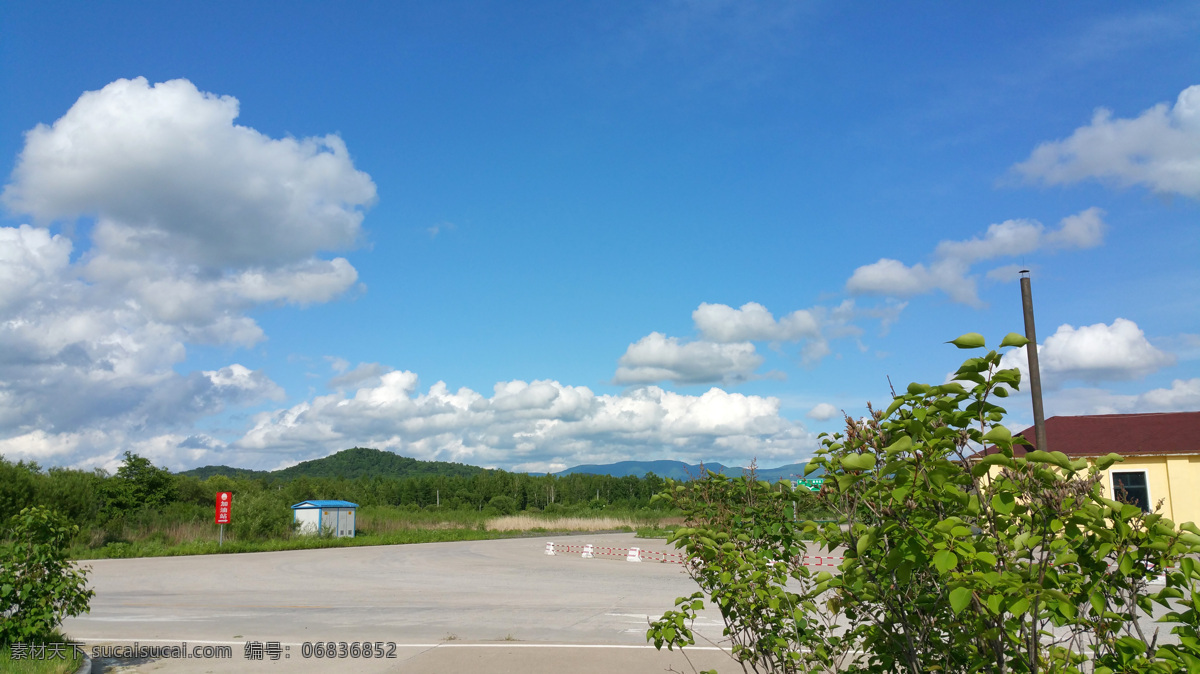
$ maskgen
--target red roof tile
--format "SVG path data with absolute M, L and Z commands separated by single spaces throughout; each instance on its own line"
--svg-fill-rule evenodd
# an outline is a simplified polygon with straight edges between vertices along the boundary
M 1124 414 L 1081 416 L 1057 416 L 1046 419 L 1046 433 L 1049 450 L 1062 452 L 1072 457 L 1099 456 L 1114 452 L 1124 456 L 1182 454 L 1200 454 L 1200 412 L 1181 412 L 1177 413 Z M 1016 434 L 1031 442 L 1032 448 L 1017 445 L 1013 447 L 1015 456 L 1023 456 L 1027 449 L 1036 449 L 1036 439 L 1033 426 Z M 992 454 L 998 450 L 994 447 L 990 447 L 976 455 Z

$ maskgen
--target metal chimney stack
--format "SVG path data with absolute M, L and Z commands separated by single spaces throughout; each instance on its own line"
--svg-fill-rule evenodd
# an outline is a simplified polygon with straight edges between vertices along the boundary
M 1037 340 L 1035 327 L 1029 270 L 1021 270 L 1020 284 L 1021 288 L 1025 330 L 1025 337 L 1030 341 L 1026 348 L 1027 354 L 1035 432 L 1035 443 L 1038 450 L 1049 451 L 1046 436 L 1039 363 L 1038 358 Z

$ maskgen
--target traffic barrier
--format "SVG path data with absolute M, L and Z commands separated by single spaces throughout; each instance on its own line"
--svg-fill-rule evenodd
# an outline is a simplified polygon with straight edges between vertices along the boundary
M 636 562 L 647 561 L 688 565 L 690 560 L 684 553 L 674 553 L 644 550 L 637 548 L 596 547 L 592 544 L 577 546 L 547 542 L 544 554 L 550 556 L 565 553 L 581 553 L 582 558 L 594 558 L 598 555 L 619 559 L 621 555 L 625 554 L 625 561 Z M 792 558 L 792 564 L 813 567 L 839 567 L 846 558 L 842 556 L 805 556 Z M 1148 583 L 1161 584 L 1165 582 L 1164 572 L 1179 569 L 1178 564 L 1164 569 L 1147 564 L 1147 571 L 1151 574 L 1158 573 L 1147 578 Z M 772 565 L 779 562 L 774 560 L 767 562 Z M 1116 568 L 1116 564 L 1109 564 L 1110 568 Z M 1061 566 L 1052 563 L 1051 566 Z

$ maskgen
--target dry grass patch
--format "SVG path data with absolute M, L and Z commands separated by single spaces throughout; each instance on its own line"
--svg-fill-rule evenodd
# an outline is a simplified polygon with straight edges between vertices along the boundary
M 487 530 L 496 531 L 526 531 L 538 529 L 561 531 L 592 531 L 620 529 L 624 528 L 633 529 L 640 524 L 631 518 L 604 517 L 541 517 L 530 515 L 515 515 L 495 518 L 486 523 Z
M 362 531 L 381 534 L 403 531 L 420 530 L 437 530 L 473 528 L 462 523 L 441 521 L 440 522 L 401 520 L 381 518 L 373 518 L 369 520 L 358 519 L 357 526 Z

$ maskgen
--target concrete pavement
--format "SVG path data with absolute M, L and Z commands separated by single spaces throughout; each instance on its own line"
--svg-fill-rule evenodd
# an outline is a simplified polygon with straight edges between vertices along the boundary
M 325 671 L 343 664 L 364 672 L 473 671 L 485 663 L 488 671 L 638 671 L 692 670 L 680 654 L 660 653 L 645 643 L 646 621 L 673 607 L 675 598 L 698 590 L 679 564 L 625 562 L 622 557 L 583 559 L 578 554 L 545 556 L 546 537 L 516 539 L 222 555 L 92 561 L 90 579 L 96 593 L 90 614 L 66 621 L 66 633 L 89 644 L 228 645 L 233 652 L 233 660 L 165 659 L 137 663 L 132 672 L 280 671 Z M 305 659 L 302 643 L 323 642 L 395 642 L 395 659 Z M 662 540 L 636 539 L 630 534 L 570 536 L 571 544 L 593 543 L 598 547 L 640 547 L 673 552 Z M 244 660 L 246 642 L 280 642 L 281 659 L 256 662 Z M 697 634 L 719 644 L 723 625 L 717 612 L 708 610 L 694 626 Z M 716 649 L 690 654 L 702 668 L 737 666 Z

